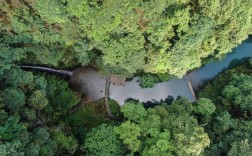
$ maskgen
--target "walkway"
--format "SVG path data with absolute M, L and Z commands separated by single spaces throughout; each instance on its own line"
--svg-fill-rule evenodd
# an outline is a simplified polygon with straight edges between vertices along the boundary
M 111 116 L 111 113 L 109 105 L 109 96 L 110 82 L 110 78 L 108 75 L 106 78 L 105 93 L 105 103 L 106 109 L 108 113 L 109 116 Z

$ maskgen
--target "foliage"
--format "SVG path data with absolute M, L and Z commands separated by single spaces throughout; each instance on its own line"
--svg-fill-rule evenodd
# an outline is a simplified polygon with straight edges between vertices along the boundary
M 71 135 L 67 136 L 61 131 L 59 130 L 52 130 L 51 132 L 53 140 L 55 140 L 55 141 L 58 145 L 58 147 L 62 150 L 60 151 L 66 153 L 64 152 L 74 153 L 78 146 L 77 140 L 72 136 Z
M 105 122 L 109 122 L 109 120 L 104 117 L 106 116 L 105 105 L 104 100 L 99 100 L 94 102 L 88 103 L 85 105 L 84 105 L 74 113 L 71 114 L 68 119 L 70 125 L 77 128 L 78 127 L 84 127 L 82 126 L 87 125 L 89 126 L 84 128 L 92 128 L 97 126 Z
M 142 142 L 138 139 L 141 135 L 141 131 L 140 127 L 136 124 L 130 121 L 126 121 L 119 126 L 121 127 L 116 127 L 114 131 L 115 131 L 116 134 L 120 135 L 120 139 L 122 139 L 124 144 L 128 146 L 128 149 L 134 153 L 135 152 L 139 150 L 141 143 Z
M 250 65 L 249 66 L 249 61 L 243 63 L 243 64 L 228 70 L 220 74 L 216 79 L 207 86 L 200 92 L 199 96 L 203 98 L 208 98 L 215 103 L 216 109 L 213 114 L 214 118 L 210 118 L 208 124 L 205 129 L 207 130 L 212 141 L 210 146 L 206 153 L 207 155 L 211 155 L 215 154 L 220 155 L 250 155 L 251 151 L 250 143 L 247 141 L 251 139 L 252 134 L 251 133 L 251 101 L 251 77 L 252 69 Z
M 140 86 L 143 88 L 150 88 L 154 87 L 155 83 L 158 83 L 159 81 L 158 77 L 154 75 L 148 74 L 144 74 L 146 75 L 141 76 L 139 82 L 140 80 Z
M 239 142 L 235 142 L 232 144 L 232 148 L 231 149 L 228 153 L 228 156 L 250 156 L 252 153 L 252 144 L 246 139 L 244 140 L 243 140 Z
M 145 118 L 147 117 L 147 113 L 144 107 L 136 102 L 132 101 L 125 103 L 125 105 L 123 106 L 121 111 L 123 112 L 125 118 L 127 118 L 129 120 L 136 122 L 140 122 L 140 120 Z
M 11 87 L 7 88 L 3 91 L 1 95 L 3 98 L 3 102 L 5 105 L 5 106 L 13 109 L 23 106 L 25 102 L 25 96 L 22 90 L 14 88 L 9 88 Z
M 197 124 L 197 120 L 189 114 L 193 112 L 189 102 L 184 99 L 179 99 L 170 105 L 164 104 L 150 108 L 146 110 L 141 103 L 131 101 L 127 103 L 122 107 L 122 111 L 126 120 L 119 126 L 114 128 L 115 132 L 119 135 L 123 142 L 128 148 L 131 154 L 138 153 L 144 155 L 172 155 L 173 152 L 177 155 L 199 155 L 203 153 L 204 149 L 209 145 L 210 141 L 207 134 L 203 131 L 205 130 Z
M 114 121 L 108 118 L 107 112 L 106 112 L 104 99 L 100 99 L 100 100 L 87 103 L 84 102 L 86 101 L 82 101 L 81 106 L 77 111 L 70 114 L 69 115 L 66 121 L 72 128 L 73 133 L 75 137 L 79 138 L 79 142 L 82 144 L 83 143 L 87 133 L 93 128 L 94 128 L 104 123 L 114 123 Z M 117 102 L 113 101 L 114 100 L 109 100 L 109 104 L 112 112 L 115 118 L 121 117 L 120 107 Z
M 78 145 L 77 141 L 71 135 L 71 129 L 69 125 L 64 124 L 66 115 L 70 110 L 72 106 L 78 104 L 80 97 L 69 89 L 67 83 L 61 80 L 56 80 L 56 78 L 51 76 L 34 75 L 30 72 L 23 71 L 15 66 L 3 71 L 4 75 L 0 75 L 1 84 L 0 87 L 0 102 L 1 106 L 0 111 L 0 147 L 1 155 L 54 155 L 57 153 L 61 154 L 62 153 L 67 154 L 73 152 L 77 149 Z M 58 129 L 55 127 L 61 127 L 62 125 L 65 129 Z M 66 130 L 68 129 L 68 135 L 66 135 Z M 49 114 L 53 112 L 56 114 Z
M 109 99 L 109 107 L 112 114 L 118 117 L 121 117 L 122 115 L 121 108 L 119 104 L 114 100 L 113 99 Z
M 48 101 L 45 96 L 46 96 L 44 92 L 40 90 L 35 90 L 30 97 L 28 101 L 31 106 L 39 110 L 42 110 L 48 103 Z
M 203 115 L 208 116 L 212 114 L 212 112 L 213 114 L 216 108 L 215 106 L 211 101 L 211 100 L 205 98 L 201 98 L 196 102 L 198 103 L 194 106 L 196 114 L 197 113 L 199 113 Z
M 252 76 L 250 75 L 238 74 L 240 75 L 233 75 L 232 80 L 231 82 L 226 85 L 222 92 L 223 97 L 230 103 L 234 104 L 233 105 L 236 109 L 240 109 L 244 111 L 246 110 L 252 112 L 252 91 L 251 93 L 252 87 Z
M 103 100 L 87 103 L 81 100 L 81 96 L 69 89 L 66 82 L 55 77 L 35 74 L 20 69 L 14 64 L 40 64 L 61 67 L 84 66 L 89 65 L 95 67 L 106 74 L 115 73 L 130 77 L 136 74 L 140 75 L 140 82 L 142 87 L 153 87 L 155 83 L 168 80 L 173 75 L 181 78 L 187 71 L 201 66 L 205 61 L 213 59 L 220 59 L 244 40 L 252 33 L 252 2 L 248 0 L 235 1 L 211 0 L 200 0 L 196 1 L 188 0 L 125 0 L 121 1 L 115 0 L 21 0 L 2 0 L 0 4 L 0 138 L 0 155 L 6 156 L 19 155 L 81 155 L 80 144 L 85 153 L 93 155 L 127 154 L 146 155 L 251 155 L 252 125 L 251 119 L 252 109 L 252 94 L 251 60 L 240 66 L 223 73 L 219 76 L 199 93 L 199 101 L 192 104 L 183 98 L 178 99 L 169 105 L 163 103 L 151 108 L 145 109 L 141 103 L 131 101 L 127 103 L 120 109 L 116 102 L 110 100 L 111 112 L 117 116 L 124 114 L 123 121 L 115 122 L 107 117 Z M 76 113 L 72 110 L 77 107 Z M 116 124 L 106 125 L 102 123 Z M 100 146 L 96 146 L 97 141 Z
M 4 143 L 0 142 L 0 154 L 3 156 L 9 156 L 16 155 L 14 156 L 18 155 L 22 156 L 24 155 L 24 151 L 22 151 L 19 149 L 23 146 L 22 145 L 21 141 L 12 141 L 14 142 L 10 142 L 3 144 Z
M 141 87 L 144 88 L 150 88 L 154 87 L 155 84 L 158 83 L 162 82 L 167 81 L 172 78 L 173 78 L 173 76 L 166 73 L 160 73 L 154 74 L 146 73 L 142 75 L 139 78 L 139 82 Z
M 103 124 L 93 129 L 87 134 L 85 141 L 85 142 L 81 147 L 81 151 L 82 149 L 84 153 L 86 150 L 86 154 L 89 155 L 99 156 L 101 155 L 105 156 L 116 155 L 122 155 L 121 144 L 118 137 L 117 136 L 114 132 L 113 130 L 113 126 L 107 124 Z
M 199 67 L 209 57 L 221 58 L 244 40 L 252 33 L 251 26 L 251 1 L 245 0 L 241 0 L 237 2 L 234 0 L 227 1 L 215 0 L 211 1 L 205 0 L 200 0 L 196 2 L 188 0 L 157 0 L 151 1 L 141 0 L 135 1 L 131 0 L 119 1 L 114 0 L 94 1 L 66 0 L 37 0 L 25 2 L 15 1 L 10 3 L 4 0 L 0 5 L 3 16 L 1 16 L 0 41 L 0 60 L 8 63 L 3 65 L 6 69 L 10 68 L 8 64 L 16 61 L 37 64 L 46 64 L 54 66 L 67 66 L 76 65 L 77 62 L 82 65 L 92 65 L 108 72 L 115 72 L 129 76 L 136 73 L 142 72 L 156 74 L 166 74 L 182 77 L 189 70 Z M 149 82 L 145 86 L 153 86 L 149 76 L 147 76 Z
M 252 71 L 252 69 L 247 61 L 241 65 L 234 68 L 228 70 L 223 73 L 222 73 L 215 78 L 215 80 L 205 87 L 199 94 L 200 97 L 207 98 L 209 99 L 215 104 L 217 113 L 224 111 L 222 110 L 227 110 L 231 113 L 233 112 L 231 111 L 235 106 L 236 110 L 241 110 L 241 105 L 244 105 L 243 111 L 244 110 L 249 110 L 244 107 L 247 107 L 242 102 L 238 103 L 240 99 L 244 98 L 244 100 L 249 100 L 249 93 L 250 87 L 249 83 Z M 237 102 L 235 102 L 235 99 L 237 99 Z M 240 114 L 239 112 L 236 113 Z

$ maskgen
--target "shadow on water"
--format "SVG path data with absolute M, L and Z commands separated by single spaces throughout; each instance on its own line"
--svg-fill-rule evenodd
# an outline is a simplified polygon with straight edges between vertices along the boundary
M 251 58 L 252 57 L 246 57 L 242 59 L 233 59 L 226 68 L 224 68 L 218 73 L 220 74 L 224 72 L 228 69 L 231 69 L 236 67 L 242 64 L 247 61 L 247 60 Z M 201 84 L 198 84 L 197 88 L 194 88 L 195 93 L 196 92 L 198 92 L 203 88 L 205 88 L 203 87 L 210 83 L 215 79 L 211 78 L 208 78 L 210 79 L 205 79 L 201 81 Z
M 160 99 L 162 100 L 158 101 L 154 99 L 153 99 L 150 101 L 143 102 L 143 105 L 146 109 L 155 107 L 156 106 L 164 103 L 168 105 L 169 105 L 174 101 L 174 97 L 169 95 L 168 96 L 165 100 Z M 129 98 L 125 100 L 125 104 L 127 102 L 133 101 L 139 103 L 141 102 L 137 99 Z
M 168 81 L 156 84 L 153 88 L 143 88 L 139 87 L 138 77 L 133 77 L 130 82 L 128 80 L 125 86 L 118 86 L 110 85 L 110 98 L 115 100 L 121 105 L 123 105 L 125 101 L 132 100 L 137 100 L 144 103 L 145 107 L 151 107 L 158 103 L 162 101 L 168 104 L 179 96 L 183 96 L 189 99 L 189 101 L 194 101 L 195 99 L 192 94 L 192 93 L 184 76 L 182 79 L 175 78 Z M 250 37 L 240 45 L 234 49 L 232 53 L 228 54 L 222 61 L 209 63 L 204 66 L 189 73 L 187 76 L 191 83 L 194 90 L 198 90 L 208 83 L 212 81 L 219 73 L 229 68 L 232 68 L 240 64 L 247 59 L 252 56 L 252 36 L 248 36 Z M 38 69 L 35 65 L 33 68 L 26 68 L 26 70 L 30 70 L 41 71 L 51 74 L 58 75 L 63 78 L 69 81 L 79 88 L 79 92 L 88 92 L 92 99 L 98 99 L 104 96 L 105 77 L 100 75 L 98 72 L 93 69 L 81 68 L 75 70 L 69 71 L 65 70 L 49 69 L 49 71 L 47 67 L 39 66 L 42 68 Z M 72 71 L 76 71 L 75 76 L 71 76 L 68 72 L 75 73 Z
M 229 69 L 234 68 L 242 64 L 251 58 L 252 57 L 248 57 L 241 59 L 242 60 L 236 59 L 232 60 L 229 65 L 228 68 Z M 251 43 L 252 43 L 252 42 L 251 41 Z
M 33 65 L 35 66 L 27 65 L 18 65 L 18 67 L 25 70 L 30 71 L 49 74 L 49 75 L 53 75 L 58 76 L 65 80 L 69 81 L 69 87 L 74 90 L 82 94 L 87 96 L 88 99 L 93 100 L 97 100 L 104 97 L 105 79 L 105 77 L 101 75 L 95 70 L 93 68 L 85 67 L 81 67 L 71 71 L 66 70 L 62 70 L 48 67 Z
M 184 75 L 182 79 L 175 78 L 170 80 L 166 82 L 158 83 L 152 88 L 142 88 L 138 87 L 137 77 L 133 78 L 131 81 L 127 81 L 125 87 L 111 86 L 110 93 L 110 98 L 115 100 L 119 102 L 119 104 L 123 105 L 124 101 L 129 98 L 136 99 L 142 102 L 146 103 L 151 106 L 157 102 L 155 101 L 160 101 L 164 99 L 169 95 L 175 98 L 182 96 L 186 97 L 190 101 L 195 101 L 195 100 L 189 87 Z M 221 61 L 217 62 L 212 62 L 187 74 L 186 78 L 187 77 L 192 86 L 193 90 L 198 90 L 203 87 L 208 83 L 212 81 L 218 74 L 229 68 L 235 67 L 241 63 L 249 57 L 252 57 L 252 36 L 248 36 L 250 37 L 234 49 L 232 53 L 227 54 L 225 58 Z
M 161 99 L 160 101 L 157 101 L 154 99 L 151 101 L 144 102 L 143 104 L 146 109 L 148 108 L 152 108 L 156 106 L 164 103 L 168 105 L 172 104 L 173 100 L 174 102 L 174 97 L 169 95 L 168 96 L 165 100 Z
M 232 53 L 227 54 L 227 55 L 223 60 L 218 62 L 214 62 L 207 64 L 201 68 L 195 70 L 188 74 L 188 75 L 190 78 L 194 90 L 198 90 L 201 88 L 208 82 L 215 78 L 217 75 L 225 70 L 233 67 L 240 64 L 241 63 L 249 57 L 252 57 L 252 50 L 251 52 L 252 46 L 252 38 L 250 35 L 249 39 L 245 40 L 245 41 L 234 49 Z M 237 60 L 241 60 L 241 62 L 239 61 Z

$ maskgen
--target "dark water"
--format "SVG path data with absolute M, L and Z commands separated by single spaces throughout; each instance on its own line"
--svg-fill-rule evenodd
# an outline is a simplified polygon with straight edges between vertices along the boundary
M 248 41 L 244 41 L 241 45 L 234 49 L 232 53 L 228 54 L 225 58 L 225 59 L 219 62 L 214 63 L 210 63 L 201 68 L 198 69 L 188 74 L 189 77 L 191 82 L 194 89 L 198 89 L 205 84 L 203 83 L 210 80 L 211 80 L 216 76 L 222 71 L 226 69 L 234 59 L 240 60 L 247 57 L 252 57 L 252 43 L 247 40 Z
M 91 68 L 87 68 L 81 67 L 76 69 L 72 71 L 64 70 L 60 70 L 52 68 L 40 66 L 24 65 L 17 65 L 21 68 L 27 70 L 33 70 L 43 72 L 51 73 L 55 75 L 62 76 L 60 75 L 68 76 L 70 87 L 74 90 L 88 97 L 88 99 L 93 100 L 97 100 L 104 97 L 104 91 L 106 79 L 105 76 L 101 75 L 95 70 Z
M 187 83 L 184 77 L 181 79 L 176 78 L 170 80 L 166 82 L 156 84 L 155 87 L 143 89 L 139 86 L 137 80 L 137 76 L 132 81 L 128 81 L 124 87 L 111 85 L 110 90 L 110 98 L 115 100 L 122 105 L 124 101 L 130 98 L 136 99 L 141 102 L 154 101 L 158 101 L 166 99 L 169 95 L 175 98 L 178 96 L 183 96 L 187 98 L 191 101 L 195 101 L 195 99 L 191 92 Z M 197 89 L 203 85 L 207 81 L 211 80 L 219 73 L 228 67 L 232 60 L 237 59 L 242 59 L 248 57 L 252 57 L 252 44 L 250 38 L 250 42 L 247 40 L 243 42 L 243 43 L 233 50 L 233 52 L 227 55 L 225 59 L 219 62 L 214 63 L 210 63 L 201 68 L 198 69 L 188 74 L 188 77 L 191 82 L 193 89 Z

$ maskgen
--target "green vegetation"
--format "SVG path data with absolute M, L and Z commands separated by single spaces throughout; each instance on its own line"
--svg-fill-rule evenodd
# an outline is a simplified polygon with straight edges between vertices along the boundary
M 191 103 L 183 97 L 177 99 L 171 103 L 156 103 L 155 107 L 145 108 L 142 103 L 134 101 L 128 101 L 121 108 L 114 100 L 109 100 L 111 111 L 114 115 L 113 119 L 106 113 L 105 104 L 103 99 L 97 101 L 87 102 L 79 95 L 69 89 L 66 82 L 55 77 L 35 74 L 13 67 L 8 70 L 4 70 L 4 74 L 0 76 L 1 81 L 0 102 L 0 141 L 0 149 L 1 155 L 53 155 L 57 154 L 96 155 L 103 155 L 107 156 L 114 155 L 175 155 L 179 156 L 200 155 L 205 155 L 210 156 L 214 154 L 235 156 L 236 155 L 249 156 L 252 150 L 251 146 L 252 126 L 251 114 L 252 116 L 251 100 L 252 68 L 250 59 L 241 65 L 226 71 L 218 76 L 215 80 L 210 83 L 198 94 L 199 98 L 197 102 Z
M 222 58 L 252 33 L 252 1 L 247 0 L 110 0 L 1 0 L 0 5 L 0 156 L 29 156 L 78 155 L 95 155 L 99 156 L 136 155 L 150 156 L 155 155 L 195 156 L 200 155 L 213 156 L 211 155 L 248 156 L 252 155 L 252 58 L 239 66 L 222 73 L 198 93 L 198 102 L 191 103 L 182 97 L 170 103 L 162 102 L 151 108 L 145 108 L 142 103 L 134 101 L 128 101 L 121 108 L 114 100 L 108 100 L 114 117 L 108 116 L 103 99 L 88 102 L 86 97 L 71 90 L 66 81 L 56 77 L 21 70 L 15 64 L 38 64 L 62 68 L 80 66 L 91 66 L 106 74 L 114 73 L 129 77 L 136 75 L 140 76 L 141 87 L 153 87 L 157 82 L 165 81 L 174 76 L 181 77 L 188 71 L 201 66 L 207 61 Z
M 251 150 L 252 122 L 251 118 L 252 116 L 252 86 L 251 88 L 252 80 L 252 67 L 250 63 L 251 59 L 239 66 L 229 70 L 221 74 L 211 83 L 204 88 L 199 94 L 200 97 L 204 97 L 209 99 L 213 101 L 216 107 L 216 109 L 212 118 L 208 122 L 205 129 L 209 134 L 211 140 L 211 144 L 207 151 L 209 155 L 217 154 L 220 155 L 231 155 L 229 156 L 240 155 L 245 156 L 251 154 Z
M 122 74 L 126 76 L 131 76 L 136 73 L 143 72 L 153 74 L 168 74 L 180 77 L 190 70 L 200 66 L 208 57 L 221 58 L 233 48 L 246 39 L 248 35 L 252 33 L 251 24 L 252 2 L 247 0 L 241 0 L 237 1 L 233 0 L 226 1 L 216 0 L 201 0 L 197 1 L 191 0 L 139 0 L 135 1 L 131 0 L 97 0 L 93 1 L 85 0 L 23 0 L 15 0 L 11 1 L 3 0 L 0 5 L 1 11 L 0 24 L 0 55 L 2 70 L 10 67 L 9 63 L 18 62 L 33 64 L 44 64 L 52 66 L 69 67 L 77 64 L 86 65 L 90 65 L 102 69 L 103 71 Z
M 71 108 L 71 105 L 76 105 L 80 100 L 79 96 L 68 88 L 67 83 L 54 77 L 45 77 L 41 75 L 33 75 L 32 73 L 23 71 L 21 69 L 12 67 L 10 70 L 5 70 L 3 75 L 0 75 L 1 82 L 0 100 L 1 98 L 0 121 L 0 131 L 1 155 L 53 155 L 56 153 L 70 153 L 74 152 L 78 145 L 76 139 L 72 138 L 71 131 L 67 133 L 66 129 L 70 126 L 65 124 L 62 128 L 62 124 L 69 108 Z M 60 105 L 56 105 L 55 98 L 57 102 L 64 101 L 73 101 L 69 102 L 63 103 L 65 110 L 59 109 Z
M 81 150 L 85 152 L 85 150 L 87 155 L 101 156 L 122 155 L 122 149 L 121 143 L 113 129 L 113 126 L 105 124 L 103 124 L 99 126 L 95 128 L 94 128 L 87 134 L 85 142 L 81 147 Z
M 143 88 L 150 88 L 154 87 L 155 84 L 160 82 L 167 81 L 172 78 L 174 77 L 168 74 L 152 74 L 146 73 L 148 74 L 144 74 L 140 76 L 140 81 L 139 79 L 140 85 Z
M 143 155 L 199 155 L 203 153 L 205 147 L 209 145 L 210 141 L 207 134 L 205 133 L 203 128 L 199 126 L 196 119 L 191 115 L 192 111 L 192 106 L 187 100 L 183 99 L 179 99 L 170 105 L 164 103 L 153 108 L 145 109 L 140 103 L 130 102 L 126 103 L 122 108 L 122 111 L 126 120 L 119 125 L 119 126 L 115 128 L 115 132 L 119 135 L 123 142 L 131 153 L 137 152 Z

